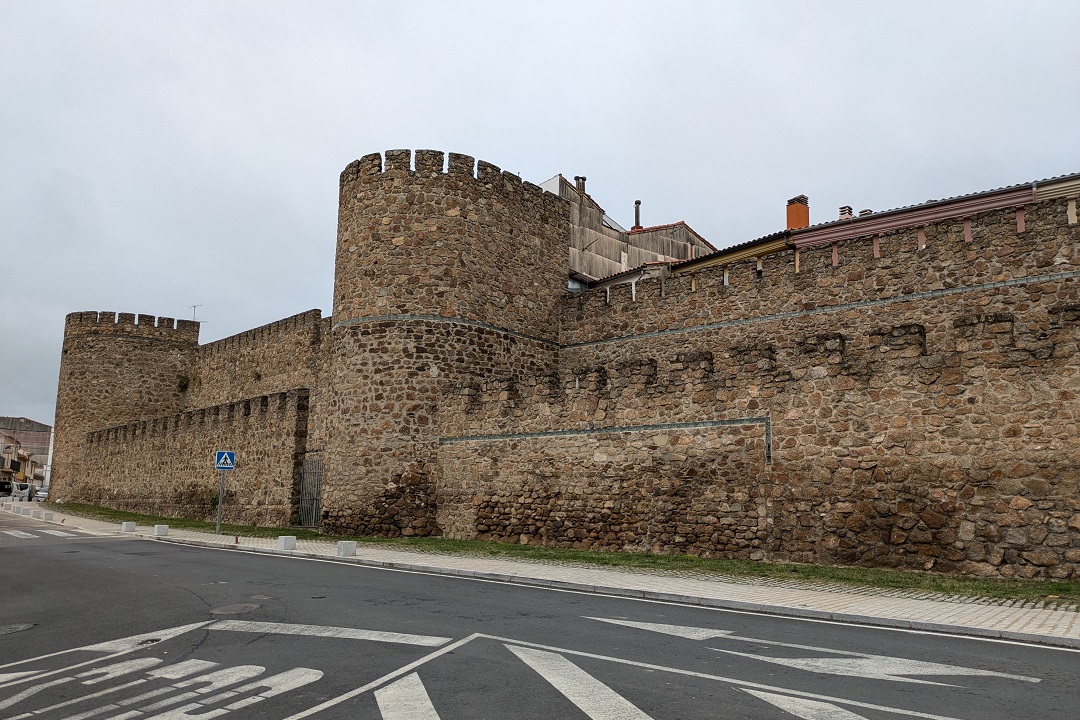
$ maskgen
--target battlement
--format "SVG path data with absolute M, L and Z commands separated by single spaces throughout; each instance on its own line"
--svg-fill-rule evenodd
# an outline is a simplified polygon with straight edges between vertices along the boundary
M 291 390 L 239 400 L 234 402 L 197 409 L 175 414 L 147 419 L 118 426 L 91 431 L 85 436 L 89 445 L 99 445 L 111 442 L 124 442 L 141 437 L 159 437 L 191 427 L 223 422 L 230 423 L 243 418 L 252 418 L 256 421 L 266 418 L 277 417 L 293 412 L 305 414 L 308 408 L 309 390 L 304 387 Z
M 994 287 L 996 283 L 1035 281 L 1080 271 L 1080 228 L 1071 209 L 1075 200 L 1048 198 L 1017 208 L 999 208 L 972 215 L 944 218 L 931 223 L 916 222 L 880 232 L 854 233 L 842 239 L 750 257 L 741 254 L 733 261 L 675 270 L 677 274 L 631 281 L 586 291 L 565 300 L 562 344 L 571 346 L 621 336 L 673 331 L 683 327 L 730 325 L 776 315 L 805 313 L 833 305 L 861 305 L 909 298 L 918 302 L 945 293 Z
M 518 197 L 525 201 L 542 203 L 552 209 L 564 211 L 566 201 L 530 182 L 522 180 L 519 175 L 506 171 L 491 163 L 463 154 L 433 150 L 419 150 L 399 149 L 365 155 L 346 166 L 340 177 L 342 187 L 351 182 L 369 183 L 389 179 L 409 178 L 417 180 L 441 178 L 459 180 L 472 180 L 503 195 Z
M 197 321 L 177 319 L 169 317 L 107 311 L 72 312 L 65 317 L 65 337 L 69 337 L 90 334 L 159 339 L 192 344 L 198 344 L 200 325 Z
M 199 349 L 200 356 L 210 356 L 224 352 L 231 352 L 247 348 L 260 348 L 275 344 L 288 334 L 297 333 L 309 333 L 315 342 L 320 334 L 322 317 L 320 309 L 313 309 L 280 320 L 202 345 Z

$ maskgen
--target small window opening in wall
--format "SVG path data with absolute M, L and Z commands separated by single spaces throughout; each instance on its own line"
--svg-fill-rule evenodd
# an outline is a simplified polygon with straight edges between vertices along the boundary
M 762 261 L 759 259 L 757 259 L 756 270 L 756 279 L 761 280 L 763 276 L 763 270 Z
M 838 248 L 836 242 L 831 243 L 831 259 L 833 267 L 838 267 L 839 262 Z
M 723 286 L 727 287 L 729 284 L 729 268 L 726 266 L 724 266 L 723 271 Z
M 917 233 L 917 250 L 924 250 L 927 244 L 927 241 L 925 233 L 925 229 L 920 228 Z

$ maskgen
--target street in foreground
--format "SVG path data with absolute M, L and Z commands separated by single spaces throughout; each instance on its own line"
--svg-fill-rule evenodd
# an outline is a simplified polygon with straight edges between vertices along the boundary
M 101 537 L 8 515 L 0 518 L 0 718 L 41 720 L 227 718 L 381 718 L 385 720 L 481 718 L 590 718 L 594 720 L 741 718 L 829 720 L 904 718 L 983 720 L 998 718 L 1075 718 L 1080 707 L 1080 653 L 1063 649 L 771 617 L 324 562 L 209 550 L 116 536 Z

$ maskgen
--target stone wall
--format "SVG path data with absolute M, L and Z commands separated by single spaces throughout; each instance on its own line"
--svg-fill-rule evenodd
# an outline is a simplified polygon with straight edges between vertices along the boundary
M 490 164 L 450 152 L 399 150 L 365 157 L 349 165 L 342 173 L 332 336 L 325 385 L 327 422 L 323 520 L 328 530 L 393 535 L 436 534 L 434 483 L 438 477 L 438 401 L 442 386 L 474 373 L 492 376 L 523 376 L 554 368 L 557 360 L 557 313 L 566 285 L 568 214 L 566 201 Z
M 578 542 L 579 537 L 550 527 L 551 508 L 564 512 L 566 486 L 549 478 L 541 456 L 569 473 L 582 467 L 594 512 L 612 503 L 648 509 L 649 476 L 659 462 L 661 483 L 696 477 L 695 493 L 716 498 L 766 496 L 761 502 L 729 504 L 725 515 L 673 515 L 659 534 L 675 541 L 647 544 L 662 551 L 743 554 L 766 559 L 899 566 L 981 574 L 1070 577 L 1080 563 L 1080 524 L 1078 420 L 1080 313 L 1078 225 L 1068 223 L 1064 200 L 1026 206 L 1026 230 L 1018 233 L 1012 211 L 988 213 L 973 219 L 973 240 L 965 243 L 960 222 L 941 224 L 919 229 L 897 231 L 877 238 L 877 255 L 871 238 L 800 253 L 798 274 L 793 253 L 766 258 L 760 276 L 754 262 L 724 269 L 637 284 L 635 301 L 624 286 L 567 300 L 562 325 L 561 375 L 497 390 L 483 384 L 463 385 L 444 400 L 440 518 L 456 536 L 524 534 L 527 541 Z M 772 463 L 753 467 L 724 435 L 698 441 L 710 421 L 742 422 L 745 417 L 770 422 Z M 594 543 L 632 548 L 642 542 L 641 522 L 597 527 L 594 515 L 582 528 Z M 607 435 L 629 425 L 650 429 L 617 435 L 628 458 L 653 457 L 653 467 L 610 460 Z M 751 541 L 734 550 L 713 542 L 714 532 L 734 523 Z M 705 459 L 689 463 L 690 453 L 667 454 L 671 445 L 705 449 Z M 702 426 L 686 430 L 657 428 L 672 423 Z M 733 483 L 728 467 L 747 475 Z
M 290 520 L 297 469 L 306 452 L 323 459 L 322 530 L 392 536 L 433 534 L 580 547 L 912 568 L 1009 577 L 1080 578 L 1080 231 L 1072 194 L 695 271 L 688 265 L 654 279 L 567 295 L 568 206 L 565 200 L 466 155 L 391 150 L 350 163 L 341 176 L 333 318 L 312 311 L 200 348 L 197 325 L 144 316 L 80 313 L 69 316 L 57 399 L 56 496 L 160 513 L 208 515 L 213 491 L 212 451 L 231 445 L 241 453 L 231 502 L 233 520 L 280 524 Z
M 55 443 L 51 477 L 52 496 L 74 500 L 85 499 L 79 466 L 86 432 L 149 417 L 179 412 L 183 407 L 184 379 L 189 361 L 197 346 L 199 326 L 195 322 L 164 317 L 108 312 L 76 312 L 66 316 L 55 419 Z
M 226 490 L 223 514 L 227 522 L 284 527 L 292 521 L 296 503 L 295 493 L 306 442 L 308 415 L 308 390 L 300 389 L 143 421 L 89 433 L 85 441 L 80 500 L 114 508 L 177 517 L 215 519 L 220 475 L 213 467 L 216 450 L 229 449 L 237 452 L 237 469 L 226 473 Z

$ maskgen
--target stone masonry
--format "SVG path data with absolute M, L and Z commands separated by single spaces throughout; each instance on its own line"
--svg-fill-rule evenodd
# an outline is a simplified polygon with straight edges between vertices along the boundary
M 74 312 L 68 317 L 58 397 L 55 496 L 168 514 L 208 515 L 217 499 L 211 451 L 228 442 L 242 451 L 226 508 L 232 520 L 279 525 L 294 517 L 305 459 L 322 462 L 321 527 L 329 532 L 387 535 L 433 535 L 616 550 L 911 568 L 979 575 L 1080 578 L 1080 229 L 1075 212 L 1080 183 L 1073 177 L 973 196 L 787 232 L 766 245 L 672 263 L 659 274 L 567 293 L 571 202 L 467 156 L 429 151 L 392 151 L 354 161 L 342 172 L 333 316 L 313 311 L 200 347 L 194 323 L 142 316 Z

